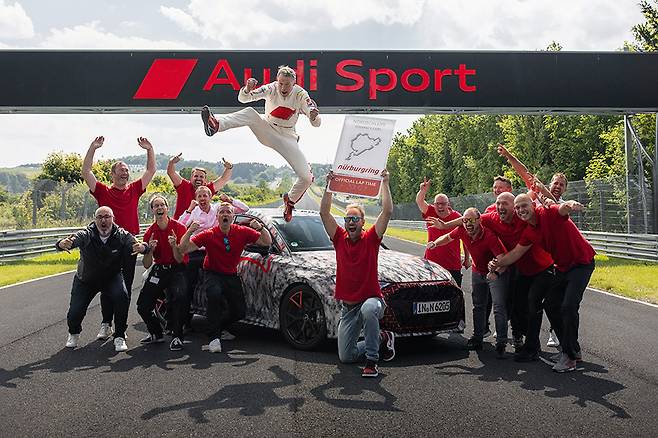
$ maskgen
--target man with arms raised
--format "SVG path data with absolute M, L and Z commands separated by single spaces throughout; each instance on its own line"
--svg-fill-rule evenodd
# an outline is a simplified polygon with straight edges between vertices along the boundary
M 140 248 L 133 235 L 115 224 L 113 210 L 108 207 L 100 207 L 96 210 L 94 222 L 84 229 L 56 243 L 56 249 L 67 251 L 79 247 L 80 255 L 76 273 L 73 280 L 70 303 L 67 318 L 69 332 L 66 348 L 74 348 L 78 346 L 83 321 L 89 305 L 98 292 L 114 305 L 116 328 L 114 338 L 115 352 L 126 351 L 125 333 L 130 300 L 123 271 L 134 269 L 134 258 L 130 253 Z
M 416 196 L 416 203 L 422 215 L 423 219 L 437 218 L 444 222 L 448 222 L 457 219 L 461 219 L 460 213 L 451 209 L 449 197 L 442 193 L 437 194 L 434 199 L 434 203 L 430 205 L 425 201 L 431 182 L 424 177 L 424 181 L 420 185 L 419 190 Z M 461 271 L 462 263 L 460 252 L 460 242 L 456 240 L 447 245 L 431 248 L 427 248 L 425 253 L 424 258 L 438 264 L 450 272 L 457 284 L 461 287 L 462 279 L 462 275 Z M 450 229 L 441 229 L 431 226 L 427 223 L 428 241 L 434 241 L 439 237 L 450 232 Z M 468 269 L 470 266 L 470 257 L 468 252 L 464 247 L 464 260 L 463 265 Z
M 319 127 L 321 122 L 316 104 L 309 96 L 308 92 L 296 84 L 296 72 L 288 66 L 279 66 L 276 81 L 256 88 L 258 81 L 252 77 L 248 79 L 238 95 L 238 100 L 242 103 L 265 99 L 265 117 L 261 116 L 253 108 L 249 107 L 233 113 L 214 116 L 206 106 L 202 110 L 202 119 L 205 132 L 209 137 L 219 132 L 238 127 L 247 126 L 251 129 L 260 143 L 277 151 L 288 163 L 296 174 L 297 179 L 288 193 L 284 194 L 284 219 L 290 222 L 295 203 L 299 201 L 314 179 L 308 163 L 298 145 L 299 137 L 294 129 L 300 113 L 306 114 L 312 126 Z
M 535 207 L 528 195 L 519 195 L 515 200 L 515 206 L 521 218 L 529 224 L 524 231 L 518 244 L 508 253 L 497 258 L 491 267 L 507 266 L 515 262 L 534 245 L 539 245 L 552 256 L 557 270 L 555 283 L 546 297 L 546 311 L 560 341 L 562 350 L 553 369 L 557 372 L 567 372 L 575 370 L 577 360 L 582 358 L 581 348 L 578 342 L 579 316 L 579 307 L 585 290 L 595 267 L 594 257 L 595 251 L 583 236 L 570 218 L 570 212 L 583 210 L 583 206 L 576 201 L 567 201 L 561 204 L 554 204 L 547 207 Z
M 99 136 L 94 139 L 90 145 L 83 162 L 82 169 L 82 176 L 99 206 L 108 206 L 113 210 L 116 224 L 134 235 L 140 234 L 138 208 L 139 199 L 152 179 L 156 171 L 155 153 L 151 144 L 146 138 L 140 136 L 137 140 L 138 145 L 147 151 L 147 159 L 146 170 L 140 179 L 130 182 L 128 165 L 120 161 L 113 163 L 111 170 L 112 185 L 108 186 L 97 180 L 92 170 L 95 151 L 104 145 L 104 136 Z M 112 303 L 106 295 L 101 295 L 102 325 L 96 338 L 105 339 L 113 333 L 111 327 L 113 316 Z M 130 298 L 134 276 L 136 260 L 136 256 L 132 256 L 133 260 L 132 269 L 128 268 L 123 271 L 129 298 Z
M 394 344 L 394 333 L 380 330 L 379 320 L 384 316 L 385 304 L 379 283 L 378 272 L 378 256 L 380 244 L 393 211 L 393 207 L 389 185 L 389 173 L 383 169 L 381 187 L 382 209 L 373 226 L 364 232 L 365 215 L 363 207 L 358 204 L 347 204 L 345 211 L 345 228 L 339 226 L 331 213 L 332 193 L 325 189 L 320 208 L 320 213 L 325 229 L 335 248 L 336 256 L 336 277 L 335 298 L 342 303 L 342 312 L 338 329 L 338 352 L 340 361 L 344 363 L 354 363 L 365 354 L 366 362 L 362 372 L 362 377 L 378 377 L 378 363 L 381 349 L 383 361 L 391 361 L 395 355 Z M 327 176 L 327 187 L 333 176 L 333 172 Z M 359 338 L 362 331 L 365 339 L 359 342 Z
M 175 169 L 175 165 L 181 161 L 182 152 L 169 160 L 167 169 L 167 173 L 173 184 L 177 193 L 175 212 L 173 218 L 178 220 L 188 207 L 195 197 L 195 191 L 202 186 L 206 186 L 210 189 L 211 197 L 225 185 L 231 177 L 233 165 L 223 159 L 224 171 L 221 176 L 209 183 L 207 181 L 207 173 L 206 169 L 199 167 L 192 168 L 190 180 L 185 179 L 178 174 Z
M 192 222 L 181 240 L 179 251 L 183 254 L 205 247 L 206 253 L 203 264 L 204 274 L 203 284 L 207 297 L 207 311 L 209 342 L 209 352 L 217 353 L 222 351 L 220 336 L 222 329 L 243 318 L 245 314 L 245 300 L 241 281 L 237 273 L 237 269 L 244 247 L 249 244 L 268 246 L 272 243 L 271 237 L 267 229 L 256 219 L 252 220 L 249 227 L 234 224 L 234 208 L 232 204 L 222 202 L 217 211 L 218 224 L 191 237 L 199 226 L 198 222 Z M 222 297 L 228 304 L 228 312 L 222 310 Z

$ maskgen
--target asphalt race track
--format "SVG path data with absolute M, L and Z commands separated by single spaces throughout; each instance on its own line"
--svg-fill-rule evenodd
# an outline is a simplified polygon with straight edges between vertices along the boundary
M 213 355 L 202 349 L 207 340 L 200 334 L 192 332 L 182 352 L 170 352 L 167 344 L 138 346 L 145 329 L 136 311 L 137 288 L 133 291 L 128 332 L 129 352 L 115 354 L 112 343 L 94 340 L 101 320 L 97 298 L 88 309 L 79 349 L 64 349 L 67 331 L 66 318 L 72 274 L 65 274 L 0 290 L 0 437 L 39 436 L 256 436 L 260 437 L 383 436 L 657 436 L 658 372 L 655 363 L 658 353 L 658 308 L 588 291 L 581 307 L 581 338 L 584 360 L 578 371 L 563 375 L 554 374 L 545 362 L 515 364 L 510 352 L 506 360 L 497 360 L 491 343 L 480 353 L 465 351 L 465 336 L 471 333 L 469 284 L 465 285 L 468 321 L 465 335 L 444 335 L 429 339 L 397 341 L 397 358 L 380 366 L 380 378 L 361 379 L 359 365 L 339 365 L 334 341 L 313 352 L 296 351 L 287 346 L 278 332 L 240 325 L 235 328 L 237 340 L 223 343 L 225 352 Z M 386 238 L 389 247 L 421 255 L 422 246 Z M 546 348 L 546 357 L 555 351 Z

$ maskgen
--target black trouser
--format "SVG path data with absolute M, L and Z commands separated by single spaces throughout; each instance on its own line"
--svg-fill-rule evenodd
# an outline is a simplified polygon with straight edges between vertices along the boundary
M 138 312 L 146 324 L 149 332 L 158 337 L 162 337 L 162 327 L 158 319 L 153 312 L 158 298 L 163 298 L 166 292 L 167 304 L 167 317 L 171 321 L 173 336 L 183 339 L 183 325 L 186 319 L 185 313 L 189 308 L 189 303 L 187 299 L 187 290 L 185 274 L 183 265 L 160 265 L 156 264 L 149 274 L 139 295 L 137 302 L 137 308 Z
M 515 267 L 512 267 L 510 278 L 508 301 L 509 316 L 511 329 L 513 338 L 517 338 L 521 336 L 527 335 L 528 319 L 528 289 L 519 288 L 519 281 L 522 276 Z
M 130 298 L 125 285 L 123 276 L 120 272 L 115 275 L 97 282 L 90 283 L 81 281 L 77 276 L 74 276 L 71 293 L 70 305 L 67 315 L 67 321 L 70 334 L 79 334 L 82 330 L 82 322 L 86 314 L 89 305 L 98 292 L 101 291 L 101 297 L 104 297 L 111 302 L 114 310 L 115 324 L 115 331 L 114 336 L 124 338 L 127 325 L 127 320 Z
M 555 279 L 555 268 L 551 267 L 546 270 L 531 276 L 518 275 L 516 286 L 518 294 L 516 298 L 525 297 L 527 321 L 527 327 L 524 348 L 530 352 L 540 352 L 540 342 L 539 337 L 543 315 L 544 301 L 553 286 Z
M 450 270 L 447 272 L 449 272 L 459 287 L 461 288 L 463 275 L 462 276 L 461 270 Z
M 595 263 L 593 259 L 588 265 L 576 265 L 566 272 L 557 272 L 554 287 L 552 287 L 546 300 L 546 310 L 563 352 L 567 354 L 571 360 L 576 360 L 576 353 L 581 350 L 578 340 L 579 318 L 579 307 L 585 291 L 595 267 Z
M 100 299 L 102 318 L 102 322 L 107 324 L 112 325 L 113 315 L 114 313 L 112 300 L 106 296 L 102 295 Z M 132 292 L 132 287 L 134 279 L 136 265 L 136 261 L 137 255 L 132 256 L 132 261 L 129 265 L 129 270 L 123 272 L 123 275 L 127 290 L 129 299 L 130 299 Z
M 197 250 L 188 254 L 189 260 L 186 266 L 187 290 L 187 306 L 184 324 L 190 327 L 191 323 L 192 314 L 190 310 L 190 304 L 193 302 L 195 289 L 199 281 L 201 281 L 200 276 L 201 271 L 205 257 L 205 250 Z
M 240 278 L 235 274 L 223 274 L 208 270 L 204 270 L 204 287 L 207 297 L 207 308 L 206 312 L 208 323 L 208 334 L 210 339 L 220 338 L 221 331 L 233 323 L 245 317 L 246 307 L 243 290 Z

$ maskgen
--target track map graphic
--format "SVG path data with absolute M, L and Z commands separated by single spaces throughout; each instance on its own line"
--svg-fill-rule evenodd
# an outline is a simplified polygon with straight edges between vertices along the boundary
M 351 160 L 352 157 L 357 157 L 369 150 L 373 149 L 381 143 L 381 138 L 377 137 L 374 138 L 369 136 L 368 134 L 360 133 L 350 140 L 350 147 L 351 151 L 345 159 L 346 161 Z

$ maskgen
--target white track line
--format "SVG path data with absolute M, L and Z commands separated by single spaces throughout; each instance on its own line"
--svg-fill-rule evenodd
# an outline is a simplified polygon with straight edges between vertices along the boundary
M 67 271 L 42 277 L 37 278 L 29 280 L 0 287 L 0 290 L 29 283 L 37 281 L 54 277 L 75 272 L 77 271 L 75 270 L 69 270 L 71 271 Z

